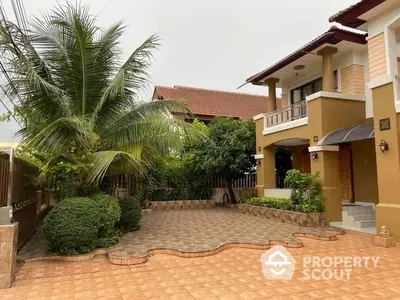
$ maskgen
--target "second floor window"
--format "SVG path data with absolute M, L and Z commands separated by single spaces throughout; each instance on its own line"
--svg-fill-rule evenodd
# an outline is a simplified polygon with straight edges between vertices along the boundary
M 306 100 L 306 97 L 322 90 L 322 77 L 317 79 L 316 79 L 292 90 L 291 91 L 291 104 Z M 338 91 L 338 80 L 337 71 L 334 72 L 335 90 Z

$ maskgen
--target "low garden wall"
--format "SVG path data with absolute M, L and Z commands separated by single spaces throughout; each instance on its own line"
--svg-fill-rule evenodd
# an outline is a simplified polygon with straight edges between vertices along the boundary
M 187 209 L 214 208 L 215 206 L 215 200 L 176 200 L 174 201 L 152 201 L 151 204 L 151 208 L 154 210 L 158 210 L 179 209 Z
M 241 203 L 235 206 L 240 212 L 251 215 L 256 216 L 264 217 L 268 219 L 273 219 L 281 221 L 281 222 L 293 224 L 304 227 L 309 227 L 326 226 L 328 223 L 323 212 L 306 213 L 296 212 L 271 208 L 264 207 L 260 206 L 255 206 Z

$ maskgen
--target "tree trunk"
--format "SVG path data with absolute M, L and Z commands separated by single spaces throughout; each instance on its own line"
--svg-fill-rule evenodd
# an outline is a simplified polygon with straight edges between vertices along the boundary
M 227 185 L 230 198 L 231 202 L 231 204 L 235 204 L 237 203 L 235 193 L 234 195 L 233 187 L 233 183 L 232 179 L 227 179 Z

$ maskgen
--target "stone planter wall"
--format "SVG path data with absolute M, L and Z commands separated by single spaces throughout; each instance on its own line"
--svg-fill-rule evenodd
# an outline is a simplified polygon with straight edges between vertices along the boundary
M 177 200 L 175 201 L 153 201 L 151 202 L 151 206 L 152 210 L 158 210 L 179 209 L 185 209 L 214 208 L 215 206 L 215 200 Z
M 11 287 L 15 277 L 16 265 L 17 250 L 18 236 L 18 223 L 14 223 L 9 225 L 0 225 L 0 289 L 8 288 Z
M 295 212 L 289 211 L 250 205 L 246 204 L 238 204 L 236 208 L 241 212 L 246 214 L 263 217 L 269 219 L 274 219 L 286 223 L 288 223 L 304 227 L 309 227 L 324 226 L 328 225 L 328 223 L 324 214 L 325 213 L 307 213 Z

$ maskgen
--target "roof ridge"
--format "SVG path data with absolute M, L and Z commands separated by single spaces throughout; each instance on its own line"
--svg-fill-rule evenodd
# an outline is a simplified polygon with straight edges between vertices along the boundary
M 241 95 L 259 97 L 263 97 L 268 98 L 268 96 L 266 95 L 260 95 L 248 93 L 238 92 L 227 91 L 212 89 L 203 88 L 193 87 L 186 86 L 174 85 L 174 88 L 177 89 L 189 89 L 201 91 L 205 91 L 216 92 L 226 94 Z

